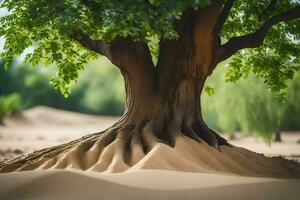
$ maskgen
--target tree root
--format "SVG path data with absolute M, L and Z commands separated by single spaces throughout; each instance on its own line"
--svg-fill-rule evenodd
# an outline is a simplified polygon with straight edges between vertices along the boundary
M 41 169 L 66 169 L 70 168 L 101 172 L 121 172 L 136 169 L 150 168 L 184 170 L 185 171 L 217 171 L 225 173 L 232 173 L 244 175 L 280 177 L 300 177 L 300 169 L 299 164 L 284 159 L 274 158 L 269 158 L 242 148 L 235 147 L 227 143 L 227 141 L 212 131 L 204 135 L 206 137 L 200 137 L 201 135 L 189 126 L 184 126 L 180 129 L 172 126 L 162 128 L 152 121 L 138 123 L 135 125 L 116 125 L 102 132 L 91 134 L 71 142 L 34 152 L 28 155 L 0 163 L 0 172 L 8 172 Z

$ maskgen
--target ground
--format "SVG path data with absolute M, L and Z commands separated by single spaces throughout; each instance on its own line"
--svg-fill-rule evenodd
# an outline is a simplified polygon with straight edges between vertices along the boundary
M 7 158 L 13 158 L 23 153 L 25 154 L 43 148 L 67 142 L 85 135 L 89 133 L 97 132 L 108 127 L 118 120 L 118 117 L 97 116 L 89 115 L 66 111 L 59 110 L 47 107 L 39 106 L 23 112 L 22 116 L 15 117 L 10 117 L 5 120 L 5 126 L 0 126 L 0 160 Z M 256 152 L 271 156 L 282 156 L 286 158 L 300 161 L 300 134 L 297 132 L 284 132 L 282 136 L 284 142 L 280 143 L 274 143 L 270 146 L 266 145 L 262 140 L 251 137 L 246 137 L 241 135 L 237 135 L 235 140 L 230 140 L 231 144 L 249 149 Z M 226 137 L 226 135 L 221 136 Z
M 68 170 L 50 170 L 30 171 L 0 174 L 0 183 L 6 183 L 0 186 L 0 199 L 53 199 L 53 193 L 56 199 L 90 199 L 117 200 L 129 199 L 133 200 L 148 199 L 162 200 L 167 199 L 177 200 L 208 199 L 216 200 L 227 199 L 235 200 L 242 199 L 248 200 L 252 199 L 275 200 L 283 199 L 296 200 L 300 197 L 300 179 L 284 179 L 249 177 L 223 173 L 215 173 L 211 172 L 203 173 L 146 169 L 131 170 L 127 172 L 112 174 L 81 171 L 70 169 Z M 75 139 L 89 133 L 96 132 L 109 126 L 119 119 L 115 117 L 99 117 L 64 111 L 43 107 L 37 107 L 24 112 L 22 116 L 6 118 L 4 126 L 0 126 L 0 141 L 1 159 L 12 158 L 24 153 L 62 143 Z M 283 133 L 283 143 L 275 143 L 270 147 L 266 146 L 261 140 L 244 137 L 237 135 L 237 139 L 229 141 L 234 145 L 242 146 L 261 153 L 272 156 L 282 156 L 299 160 L 300 144 L 299 145 L 300 134 L 294 133 Z M 159 151 L 159 155 L 173 155 Z
M 25 172 L 4 174 L 0 175 L 0 182 L 5 180 L 5 184 L 0 186 L 0 199 L 11 199 L 15 200 L 22 199 L 36 199 L 41 200 L 50 199 L 72 200 L 76 199 L 127 200 L 197 200 L 201 199 L 206 200 L 229 200 L 280 200 L 284 199 L 293 200 L 299 200 L 300 192 L 300 180 L 294 180 L 262 178 L 232 176 L 216 174 L 195 173 L 155 170 L 148 170 L 108 175 L 90 172 L 70 171 L 57 171 L 29 171 Z
M 108 127 L 118 120 L 118 117 L 100 117 L 55 109 L 47 107 L 39 106 L 26 111 L 20 116 L 9 117 L 5 119 L 5 126 L 0 126 L 0 160 L 7 158 L 13 158 L 23 153 L 25 154 L 40 149 L 67 142 L 93 132 L 98 132 Z

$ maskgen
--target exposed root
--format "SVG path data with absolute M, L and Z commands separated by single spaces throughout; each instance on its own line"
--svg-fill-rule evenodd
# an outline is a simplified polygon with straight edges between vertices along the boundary
M 4 162 L 0 164 L 0 172 L 8 172 L 41 169 L 75 169 L 102 172 L 120 172 L 141 169 L 163 169 L 187 171 L 202 172 L 213 172 L 230 173 L 251 176 L 284 177 L 291 178 L 300 177 L 300 168 L 298 163 L 294 163 L 284 159 L 274 158 L 269 158 L 242 148 L 234 147 L 230 145 L 222 138 L 216 134 L 207 135 L 204 137 L 210 137 L 209 141 L 214 141 L 214 144 L 218 144 L 217 149 L 208 144 L 195 129 L 188 126 L 184 126 L 180 129 L 173 126 L 161 128 L 153 120 L 146 123 L 139 123 L 136 125 L 129 125 L 115 126 L 101 133 L 95 133 L 69 143 L 38 151 L 28 155 L 9 161 Z

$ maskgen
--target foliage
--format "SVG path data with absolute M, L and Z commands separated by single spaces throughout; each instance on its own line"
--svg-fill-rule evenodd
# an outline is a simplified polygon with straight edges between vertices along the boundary
M 209 96 L 212 96 L 214 93 L 214 88 L 207 85 L 205 85 L 204 90 Z
M 19 95 L 15 93 L 8 95 L 4 95 L 0 96 L 0 122 L 2 122 L 3 118 L 9 113 L 15 111 L 19 109 L 21 104 L 21 100 Z
M 67 100 L 59 92 L 55 90 L 48 84 L 51 77 L 56 71 L 51 67 L 47 69 L 39 67 L 34 68 L 20 63 L 16 59 L 6 72 L 3 67 L 3 61 L 0 60 L 0 85 L 5 85 L 5 87 L 0 87 L 0 95 L 7 95 L 11 93 L 18 93 L 22 99 L 21 109 L 26 109 L 38 105 L 42 105 L 80 112 L 95 114 L 118 115 L 122 114 L 124 105 L 124 99 L 125 95 L 123 90 L 122 83 L 123 79 L 115 68 L 111 67 L 111 65 L 106 59 L 102 59 L 91 62 L 87 65 L 86 69 L 79 78 L 78 83 L 72 87 L 72 92 Z M 105 77 L 101 79 L 98 77 Z
M 299 72 L 297 73 L 296 73 L 294 78 L 292 82 L 288 85 L 287 96 L 285 104 L 286 105 L 283 113 L 282 120 L 281 128 L 284 130 L 300 130 L 300 102 L 300 72 Z
M 77 79 L 86 62 L 97 57 L 94 53 L 90 52 L 72 39 L 74 32 L 81 30 L 92 38 L 110 41 L 116 38 L 129 37 L 139 41 L 148 42 L 153 56 L 157 56 L 158 39 L 175 39 L 178 35 L 174 28 L 174 22 L 179 19 L 184 11 L 188 8 L 197 9 L 209 4 L 211 0 L 188 0 L 182 1 L 160 0 L 129 0 L 125 1 L 107 0 L 67 0 L 57 1 L 45 0 L 41 1 L 29 0 L 4 0 L 0 7 L 7 10 L 8 14 L 0 18 L 0 36 L 5 36 L 6 42 L 2 56 L 7 57 L 8 66 L 14 56 L 22 54 L 29 47 L 33 48 L 33 52 L 27 54 L 26 61 L 36 65 L 42 61 L 47 64 L 54 63 L 57 67 L 58 71 L 52 81 L 53 85 L 65 95 L 69 94 L 69 88 Z M 273 92 L 281 94 L 286 85 L 286 80 L 291 79 L 295 71 L 299 67 L 300 47 L 299 43 L 300 31 L 300 20 L 294 20 L 287 23 L 278 24 L 270 30 L 263 45 L 256 49 L 250 49 L 239 52 L 230 62 L 230 69 L 227 74 L 227 80 L 234 82 L 242 77 L 246 77 L 250 71 L 256 75 L 263 78 L 265 82 Z M 220 36 L 226 40 L 236 36 L 247 34 L 255 31 L 270 17 L 274 16 L 298 5 L 300 1 L 292 1 L 288 0 L 278 1 L 276 6 L 272 11 L 268 11 L 269 0 L 255 1 L 236 0 Z
M 118 37 L 131 37 L 135 39 L 147 42 L 152 37 L 160 36 L 166 38 L 176 38 L 177 34 L 173 26 L 174 20 L 179 18 L 184 10 L 190 5 L 195 8 L 209 4 L 209 0 L 165 1 L 158 0 L 144 1 L 139 0 L 119 1 L 113 1 L 109 0 L 99 1 L 98 0 L 92 1 L 69 0 L 57 1 L 46 0 L 42 1 L 30 0 L 20 0 L 16 1 L 4 0 L 0 7 L 8 9 L 8 14 L 0 19 L 0 36 L 4 36 L 6 40 L 4 51 L 1 55 L 8 58 L 8 66 L 13 56 L 22 54 L 27 47 L 34 47 L 33 53 L 28 53 L 25 60 L 35 65 L 43 61 L 47 64 L 53 63 L 56 64 L 58 71 L 52 82 L 55 87 L 60 89 L 63 94 L 68 95 L 70 85 L 78 78 L 78 74 L 83 68 L 85 63 L 90 60 L 95 58 L 95 54 L 89 51 L 73 40 L 72 36 L 76 31 L 80 29 L 93 38 L 102 39 L 106 41 L 110 41 Z
M 223 132 L 230 134 L 240 131 L 244 133 L 253 134 L 263 138 L 268 143 L 272 142 L 275 131 L 288 130 L 299 130 L 300 103 L 299 105 L 300 98 L 299 94 L 300 88 L 300 72 L 298 72 L 293 80 L 288 83 L 287 93 L 287 97 L 284 102 L 283 100 L 269 91 L 261 78 L 256 77 L 251 73 L 247 79 L 241 80 L 235 84 L 231 83 L 223 84 L 227 68 L 222 65 L 209 79 L 206 83 L 215 88 L 214 95 L 210 96 L 207 94 L 203 93 L 202 97 L 203 111 L 204 118 L 210 126 Z
M 242 50 L 233 57 L 229 63 L 229 68 L 226 81 L 235 82 L 242 78 L 248 77 L 250 71 L 251 72 L 262 79 L 274 93 L 282 96 L 287 85 L 287 80 L 292 79 L 295 72 L 300 66 L 300 20 L 293 20 L 288 22 L 278 24 L 269 30 L 264 42 L 259 48 Z M 269 0 L 253 1 L 239 1 L 235 1 L 234 6 L 227 21 L 225 23 L 222 36 L 226 41 L 232 37 L 244 35 L 254 32 L 269 18 L 276 15 L 293 8 L 298 5 L 299 7 L 299 1 L 283 0 L 285 1 L 277 1 L 276 5 L 272 11 L 268 11 Z

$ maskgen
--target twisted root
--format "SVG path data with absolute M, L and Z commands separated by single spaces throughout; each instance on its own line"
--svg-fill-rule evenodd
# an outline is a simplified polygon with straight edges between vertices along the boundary
M 69 143 L 41 150 L 28 155 L 17 158 L 13 160 L 4 162 L 0 164 L 0 172 L 8 172 L 41 169 L 75 169 L 102 172 L 120 172 L 138 169 L 166 169 L 186 171 L 207 172 L 205 171 L 216 172 L 231 173 L 243 175 L 282 177 L 300 177 L 300 169 L 299 164 L 280 158 L 269 158 L 242 148 L 235 147 L 227 144 L 224 139 L 214 134 L 214 138 L 219 144 L 216 149 L 209 145 L 192 127 L 184 126 L 180 129 L 175 126 L 171 126 L 162 128 L 152 121 L 138 123 L 137 125 L 130 125 L 114 126 L 100 133 L 94 133 Z

